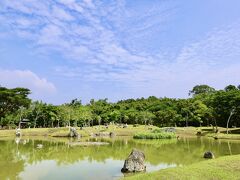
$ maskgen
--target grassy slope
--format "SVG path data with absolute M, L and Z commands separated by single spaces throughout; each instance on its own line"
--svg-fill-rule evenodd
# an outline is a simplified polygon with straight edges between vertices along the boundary
M 190 136 L 196 136 L 197 131 L 202 130 L 202 135 L 204 136 L 213 137 L 217 136 L 220 139 L 236 139 L 240 140 L 240 128 L 231 128 L 230 130 L 230 134 L 226 135 L 226 128 L 219 128 L 220 132 L 216 134 L 212 132 L 212 128 L 208 127 L 194 128 L 196 127 L 178 127 L 176 132 L 177 136 L 183 137 Z M 104 132 L 113 132 L 118 136 L 132 136 L 137 133 L 141 132 L 142 133 L 147 133 L 151 132 L 151 131 L 148 126 L 141 125 L 137 127 L 133 127 L 132 125 L 129 125 L 128 128 L 118 128 L 112 125 L 107 129 L 103 126 L 98 127 L 98 126 L 83 128 L 85 129 L 80 131 L 78 127 L 78 132 L 84 137 L 86 137 L 93 133 Z M 70 129 L 62 127 L 64 128 L 39 128 L 33 129 L 35 128 L 27 129 L 22 129 L 22 132 L 23 136 L 42 136 L 63 137 L 67 137 Z M 0 137 L 11 137 L 15 136 L 15 130 L 0 130 Z M 154 126 L 151 126 L 152 131 L 153 130 L 158 128 Z
M 180 136 L 186 137 L 187 136 L 195 136 L 199 130 L 200 131 L 202 132 L 202 136 L 211 137 L 217 137 L 219 139 L 227 139 L 236 140 L 240 140 L 240 128 L 229 128 L 229 134 L 226 134 L 226 128 L 221 127 L 217 128 L 219 129 L 219 132 L 218 133 L 214 133 L 211 127 L 197 127 L 199 128 L 193 127 L 180 127 L 175 129 L 177 129 L 177 135 Z
M 130 180 L 142 180 L 140 179 L 149 180 L 163 179 L 165 180 L 169 179 L 174 180 L 203 180 L 201 179 L 208 180 L 239 180 L 240 178 L 240 165 L 239 167 L 240 159 L 240 155 L 236 155 L 232 156 L 227 156 L 212 160 L 207 160 L 202 162 L 187 166 L 183 167 L 171 168 L 162 170 L 155 172 L 135 175 L 123 179 Z
M 82 135 L 84 137 L 91 135 L 92 133 L 107 132 L 113 132 L 118 136 L 133 136 L 135 133 L 140 132 L 149 132 L 152 130 L 148 129 L 148 126 L 141 125 L 137 127 L 133 127 L 132 125 L 129 125 L 128 128 L 116 128 L 118 127 L 112 125 L 107 129 L 103 126 L 97 126 L 84 128 L 84 130 L 80 130 L 80 128 L 77 128 L 78 133 Z M 43 136 L 62 137 L 67 137 L 70 129 L 66 128 L 32 128 L 30 129 L 22 129 L 22 135 L 25 136 Z M 6 137 L 15 136 L 15 130 L 0 130 L 0 137 Z M 157 129 L 157 127 L 153 126 L 150 127 L 153 129 Z

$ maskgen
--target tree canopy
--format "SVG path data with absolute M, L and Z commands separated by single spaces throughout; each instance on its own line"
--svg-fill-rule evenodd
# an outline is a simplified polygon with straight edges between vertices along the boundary
M 17 88 L 9 89 L 5 87 L 1 87 L 0 85 L 0 119 L 5 117 L 8 114 L 14 113 L 22 107 L 26 107 L 26 108 L 30 105 L 31 101 L 28 97 L 29 93 L 30 95 L 30 90 L 26 88 Z
M 193 95 L 194 97 L 194 95 L 203 94 L 207 94 L 211 93 L 215 91 L 215 89 L 207 85 L 197 85 L 193 87 L 193 89 L 189 91 L 189 95 Z
M 229 123 L 230 126 L 240 126 L 240 89 L 233 85 L 228 86 L 223 90 L 217 90 L 207 85 L 196 85 L 190 92 L 193 96 L 187 99 L 159 98 L 152 96 L 145 98 L 131 99 L 121 100 L 115 103 L 108 102 L 108 99 L 90 100 L 90 102 L 84 105 L 81 100 L 75 99 L 69 102 L 58 106 L 38 101 L 31 101 L 28 97 L 30 90 L 25 88 L 19 88 L 9 89 L 4 87 L 0 87 L 0 125 L 3 127 L 13 127 L 17 126 L 20 120 L 25 118 L 29 120 L 28 127 L 49 127 L 72 126 L 88 126 L 104 124 L 112 122 L 116 123 L 139 124 L 151 124 L 159 126 L 206 126 L 210 125 L 219 126 L 226 126 L 229 115 L 233 108 L 235 109 L 234 114 L 233 114 Z

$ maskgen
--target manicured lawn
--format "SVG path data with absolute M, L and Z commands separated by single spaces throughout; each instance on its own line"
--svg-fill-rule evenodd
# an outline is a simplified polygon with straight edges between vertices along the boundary
M 113 132 L 118 136 L 132 136 L 138 132 L 150 132 L 150 131 L 155 129 L 159 129 L 158 127 L 154 126 L 149 127 L 149 126 L 140 125 L 136 127 L 132 127 L 134 126 L 129 124 L 127 128 L 120 128 L 116 126 L 112 125 L 111 125 L 107 128 L 104 126 L 85 127 L 81 131 L 79 127 L 77 129 L 78 133 L 82 135 L 84 137 L 89 136 L 92 134 L 102 132 Z M 40 128 L 22 129 L 21 131 L 23 136 L 43 136 L 62 137 L 67 137 L 69 133 L 69 128 L 63 127 L 59 128 Z M 4 137 L 15 136 L 15 131 L 14 129 L 12 130 L 0 130 L 0 137 Z
M 203 161 L 198 163 L 183 167 L 171 168 L 162 170 L 155 172 L 149 173 L 139 174 L 124 178 L 124 179 L 129 180 L 158 180 L 156 179 L 163 180 L 217 180 L 239 180 L 240 178 L 240 165 L 239 167 L 240 159 L 240 155 L 236 155 L 232 156 L 227 156 L 216 159 Z
M 90 136 L 92 134 L 102 132 L 113 132 L 118 136 L 133 136 L 138 133 L 150 133 L 154 130 L 159 128 L 155 126 L 148 126 L 140 125 L 136 127 L 132 127 L 134 126 L 129 124 L 127 128 L 120 128 L 116 126 L 112 125 L 111 125 L 107 127 L 109 128 L 105 128 L 105 126 L 101 126 L 87 127 L 82 130 L 80 130 L 79 126 L 77 129 L 78 133 L 82 135 L 84 137 Z M 213 137 L 217 136 L 220 139 L 240 139 L 240 128 L 230 128 L 229 130 L 229 134 L 226 134 L 226 128 L 223 128 L 219 127 L 219 133 L 213 133 L 211 127 L 197 127 L 199 128 L 193 127 L 177 127 L 176 130 L 176 136 L 184 137 L 189 136 L 196 136 L 197 131 L 201 131 L 203 136 Z M 22 135 L 25 136 L 42 136 L 63 137 L 67 137 L 69 132 L 69 128 L 63 127 L 59 128 L 40 128 L 22 129 Z M 0 130 L 0 137 L 14 137 L 15 135 L 15 131 L 14 129 L 12 130 Z

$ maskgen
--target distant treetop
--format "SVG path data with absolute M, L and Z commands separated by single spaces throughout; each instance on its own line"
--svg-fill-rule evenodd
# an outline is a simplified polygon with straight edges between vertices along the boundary
M 207 85 L 198 85 L 194 86 L 192 90 L 189 91 L 189 95 L 193 95 L 194 96 L 200 94 L 208 94 L 216 91 L 214 88 Z

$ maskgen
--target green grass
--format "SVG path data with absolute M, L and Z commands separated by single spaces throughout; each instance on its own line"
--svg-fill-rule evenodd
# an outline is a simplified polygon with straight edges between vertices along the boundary
M 59 137 L 67 137 L 69 134 L 69 128 L 63 127 L 59 128 L 35 128 L 27 129 L 29 128 L 23 129 L 21 129 L 22 136 L 42 136 Z M 15 130 L 0 130 L 0 137 L 15 137 Z M 88 136 L 88 134 L 84 131 L 83 130 L 80 134 L 83 136 Z
M 136 133 L 133 137 L 133 138 L 138 139 L 171 139 L 176 138 L 176 134 L 174 133 L 167 132 L 163 132 L 160 130 L 156 129 L 150 132 L 142 132 Z
M 202 128 L 198 128 L 197 131 L 200 131 L 202 136 L 211 137 L 221 139 L 227 139 L 236 140 L 240 140 L 240 128 L 229 128 L 229 134 L 227 134 L 227 129 L 222 127 L 218 127 L 218 133 L 216 133 L 214 132 L 212 127 L 200 127 Z
M 136 127 L 132 127 L 134 126 L 129 124 L 127 128 L 119 128 L 116 126 L 112 125 L 111 124 L 107 130 L 105 126 L 101 126 L 87 127 L 82 130 L 81 131 L 78 127 L 77 129 L 78 133 L 82 135 L 80 136 L 86 137 L 90 136 L 92 134 L 102 132 L 113 132 L 118 136 L 134 136 L 134 135 L 139 133 L 148 134 L 155 130 L 159 129 L 158 127 L 154 126 L 149 126 L 139 125 Z M 229 128 L 229 134 L 226 134 L 226 128 L 223 128 L 219 127 L 219 133 L 213 133 L 211 127 L 198 127 L 200 128 L 192 127 L 177 127 L 176 130 L 176 136 L 182 137 L 191 136 L 196 136 L 197 131 L 201 131 L 202 132 L 202 136 L 213 137 L 217 136 L 220 139 L 234 139 L 239 140 L 240 138 L 240 134 L 236 134 L 240 132 L 240 128 Z M 62 128 L 40 128 L 22 129 L 22 135 L 25 136 L 40 136 L 61 137 L 67 137 L 69 133 L 69 129 L 65 127 L 60 127 Z M 0 137 L 15 137 L 15 131 L 14 129 L 12 130 L 0 130 Z
M 152 125 L 150 129 L 149 126 L 140 125 L 136 127 L 133 127 L 133 125 L 130 125 L 126 128 L 118 128 L 117 126 L 111 125 L 107 127 L 109 128 L 105 128 L 105 126 L 84 127 L 82 131 L 80 128 L 77 128 L 78 133 L 83 137 L 86 137 L 91 135 L 92 134 L 102 132 L 113 132 L 118 136 L 132 136 L 138 132 L 150 132 L 151 130 L 158 129 L 158 127 Z M 41 136 L 60 137 L 68 137 L 69 132 L 69 128 L 63 127 L 59 128 L 41 128 L 21 129 L 22 135 L 25 136 Z M 13 129 L 11 130 L 0 130 L 0 137 L 15 137 L 15 130 Z
M 183 137 L 190 136 L 196 136 L 197 132 L 199 131 L 201 132 L 201 136 L 211 137 L 213 138 L 217 137 L 219 139 L 227 139 L 236 140 L 240 140 L 240 128 L 229 128 L 229 134 L 226 134 L 226 128 L 222 127 L 218 127 L 219 132 L 218 133 L 214 133 L 212 127 L 197 127 L 199 128 L 193 127 L 178 127 L 177 126 L 176 131 L 177 136 Z
M 140 174 L 135 175 L 124 178 L 124 179 L 129 180 L 158 180 L 156 179 L 162 180 L 160 179 L 169 180 L 203 180 L 201 179 L 208 180 L 239 180 L 240 178 L 240 168 L 239 164 L 240 160 L 240 155 L 235 155 L 233 156 L 227 156 L 216 159 L 211 160 L 207 160 L 187 166 L 182 167 L 170 168 L 162 170 L 155 172 Z
M 215 134 L 217 133 L 209 133 L 204 136 L 211 137 L 219 139 L 227 139 L 236 140 L 240 140 L 240 134 L 231 134 L 219 133 Z

